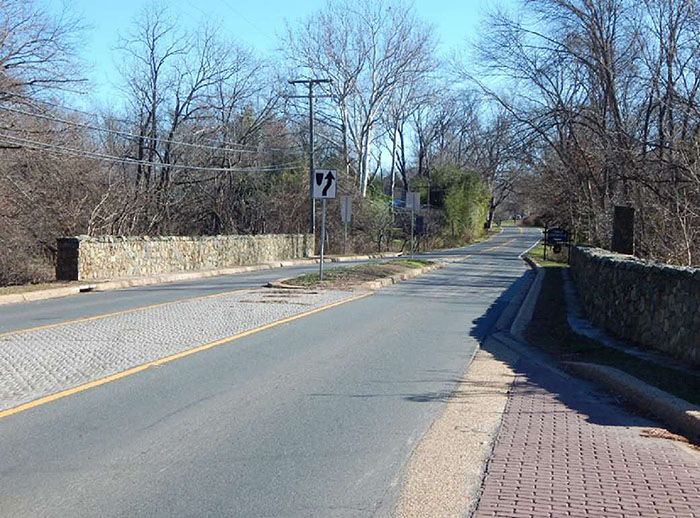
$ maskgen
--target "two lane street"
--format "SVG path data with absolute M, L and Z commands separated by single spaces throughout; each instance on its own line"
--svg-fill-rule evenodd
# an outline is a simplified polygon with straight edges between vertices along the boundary
M 402 470 L 417 442 L 436 419 L 484 337 L 523 282 L 528 268 L 518 256 L 540 239 L 540 230 L 507 227 L 499 236 L 478 245 L 427 255 L 448 260 L 446 267 L 344 303 L 291 320 L 161 365 L 0 418 L 0 516 L 35 517 L 153 516 L 336 517 L 390 516 L 399 490 Z M 95 294 L 2 308 L 0 332 L 14 331 L 162 303 L 258 286 L 269 280 L 315 269 L 299 267 L 184 283 Z M 141 311 L 147 322 L 142 342 L 168 342 L 168 328 L 154 317 L 170 311 L 172 320 L 191 318 L 180 303 Z M 75 340 L 98 341 L 105 339 L 90 327 L 100 321 L 89 321 Z M 197 328 L 193 348 L 211 340 L 204 329 Z M 234 304 L 225 297 L 208 299 L 208 304 Z M 341 294 L 323 304 L 345 300 Z

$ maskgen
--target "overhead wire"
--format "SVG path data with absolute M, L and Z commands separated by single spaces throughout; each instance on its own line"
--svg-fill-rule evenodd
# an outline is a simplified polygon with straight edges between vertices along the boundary
M 4 134 L 0 134 L 0 138 L 6 143 L 15 145 L 19 144 L 25 147 L 36 150 L 46 150 L 69 156 L 81 157 L 117 163 L 133 165 L 141 165 L 165 168 L 196 171 L 229 173 L 262 172 L 271 172 L 302 165 L 302 160 L 276 164 L 269 164 L 261 166 L 253 166 L 242 168 L 232 168 L 197 166 L 182 164 L 171 164 L 135 159 L 127 157 L 120 157 L 103 153 L 78 149 Z
M 227 151 L 245 153 L 264 153 L 270 151 L 286 152 L 292 150 L 298 150 L 300 146 L 291 146 L 283 148 L 275 147 L 269 147 L 263 150 L 255 146 L 235 143 L 227 143 L 225 148 L 218 146 L 208 146 L 201 144 L 196 144 L 180 141 L 144 136 L 107 128 L 100 127 L 60 118 L 54 115 L 46 115 L 29 112 L 6 106 L 0 105 L 0 109 L 25 115 L 66 124 L 87 129 L 125 136 L 131 138 L 138 138 L 152 141 L 156 141 L 191 147 L 208 148 Z M 0 89 L 0 94 L 21 98 L 26 100 L 36 108 L 37 104 L 41 104 L 62 110 L 74 112 L 97 120 L 104 116 L 69 107 L 44 100 L 40 100 L 27 96 Z M 111 119 L 124 124 L 133 124 L 133 122 L 123 119 L 113 118 Z M 203 138 L 203 140 L 211 142 L 217 142 L 215 139 Z M 287 134 L 293 134 L 288 131 Z
M 49 116 L 25 111 L 0 105 L 1 110 L 50 121 L 57 122 L 79 128 L 94 130 L 106 133 L 138 139 L 168 143 L 185 147 L 239 153 L 259 154 L 261 152 L 247 149 L 237 149 L 225 147 L 210 146 L 154 137 L 144 136 L 107 128 L 102 128 L 91 125 L 68 120 L 53 116 Z
M 0 134 L 0 138 L 13 139 L 13 144 L 19 143 L 30 149 L 45 149 L 61 154 L 75 156 L 83 156 L 87 158 L 124 164 L 142 165 L 175 169 L 217 172 L 231 172 L 274 171 L 284 168 L 304 165 L 301 159 L 280 164 L 273 164 L 259 167 L 241 168 L 217 168 L 198 166 L 190 166 L 183 164 L 170 164 L 115 156 L 97 152 L 74 149 L 38 141 Z M 0 109 L 26 116 L 34 117 L 85 129 L 132 138 L 163 142 L 186 147 L 235 153 L 265 154 L 257 148 L 253 149 L 241 144 L 233 144 L 242 148 L 203 145 L 174 140 L 155 138 L 78 122 L 51 115 L 34 113 L 0 104 Z M 0 94 L 18 97 L 26 100 L 35 107 L 40 104 L 58 109 L 77 113 L 90 118 L 98 119 L 104 116 L 44 100 L 40 100 L 24 95 L 0 89 Z M 286 151 L 299 148 L 295 146 L 287 148 L 266 148 L 272 151 Z M 124 119 L 112 118 L 117 122 L 128 124 L 132 123 Z M 297 134 L 289 130 L 282 132 L 285 136 Z M 215 140 L 205 138 L 202 140 L 215 142 Z

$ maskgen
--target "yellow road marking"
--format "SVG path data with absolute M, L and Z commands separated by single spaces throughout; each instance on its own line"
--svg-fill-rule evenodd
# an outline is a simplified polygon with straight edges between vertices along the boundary
M 37 399 L 32 401 L 0 412 L 0 419 L 20 412 L 35 407 L 111 382 L 142 371 L 154 366 L 158 366 L 230 342 L 276 326 L 296 320 L 327 309 L 372 295 L 371 291 L 340 300 L 333 303 L 291 316 L 218 340 L 131 368 L 115 374 Z
M 512 243 L 513 242 L 518 238 L 513 238 L 505 242 L 495 246 L 481 251 L 481 252 L 485 252 L 494 250 Z
M 522 235 L 523 233 L 523 227 L 519 227 L 519 234 Z
M 1 333 L 0 334 L 0 339 L 8 336 L 37 331 L 79 323 L 92 321 L 120 315 L 127 314 L 140 311 L 144 311 L 178 303 L 191 302 L 210 298 L 214 298 L 232 294 L 247 291 L 254 288 L 244 288 L 242 289 L 234 290 L 210 295 L 206 295 L 166 302 L 119 311 L 61 322 Z

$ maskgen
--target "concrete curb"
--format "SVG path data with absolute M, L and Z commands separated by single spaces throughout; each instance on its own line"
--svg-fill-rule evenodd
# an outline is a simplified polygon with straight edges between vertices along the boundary
M 534 280 L 510 328 L 510 334 L 518 340 L 525 343 L 524 332 L 532 318 L 534 313 L 541 289 L 545 273 L 544 269 L 537 267 L 533 260 L 532 264 L 535 266 L 537 272 Z
M 386 278 L 365 282 L 354 289 L 358 290 L 376 290 L 402 281 L 411 279 L 428 272 L 443 268 L 446 263 L 439 262 L 434 264 L 414 269 L 404 273 L 398 274 Z
M 496 332 L 489 337 L 509 348 L 515 354 L 528 361 L 536 363 L 541 367 L 565 379 L 572 380 L 576 378 L 573 375 L 565 371 L 561 363 L 555 358 L 548 353 L 537 348 L 525 341 L 519 341 L 507 332 Z
M 202 271 L 178 272 L 148 276 L 101 281 L 96 281 L 81 285 L 0 296 L 0 305 L 12 304 L 44 300 L 75 295 L 82 293 L 107 291 L 158 284 L 195 280 L 218 276 L 239 274 L 285 267 L 318 264 L 319 258 L 312 258 L 274 261 L 260 264 Z M 388 253 L 348 256 L 333 256 L 326 258 L 329 262 L 339 263 L 366 260 L 377 258 L 393 258 L 401 255 L 397 251 Z
M 491 335 L 501 332 L 509 332 L 513 324 L 534 281 L 536 276 L 536 270 L 528 270 L 524 275 L 524 280 L 522 288 L 519 291 L 511 300 L 501 314 L 492 328 Z
M 579 376 L 597 383 L 603 386 L 607 389 L 623 396 L 627 402 L 641 411 L 650 413 L 655 417 L 668 424 L 692 440 L 700 441 L 700 407 L 665 392 L 642 381 L 637 378 L 618 369 L 603 365 L 579 362 L 567 362 L 563 364 L 571 371 Z
M 404 280 L 410 279 L 434 270 L 442 268 L 447 264 L 440 262 L 434 264 L 413 269 L 403 273 L 398 274 L 388 277 L 376 280 L 364 282 L 352 288 L 352 291 L 366 291 L 377 290 L 389 285 L 395 284 Z M 301 290 L 304 289 L 314 289 L 301 286 L 288 285 L 283 283 L 294 277 L 288 277 L 273 281 L 267 282 L 267 287 L 281 289 Z

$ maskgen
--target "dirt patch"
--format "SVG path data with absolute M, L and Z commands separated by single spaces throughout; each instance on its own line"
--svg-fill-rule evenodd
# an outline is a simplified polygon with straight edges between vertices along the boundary
M 73 282 L 52 282 L 20 285 L 16 285 L 0 287 L 0 296 L 5 295 L 9 295 L 20 294 L 37 291 L 71 287 L 87 284 L 83 281 L 75 281 Z

